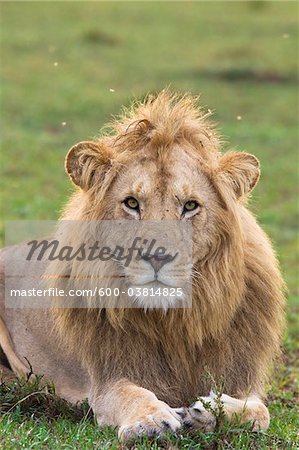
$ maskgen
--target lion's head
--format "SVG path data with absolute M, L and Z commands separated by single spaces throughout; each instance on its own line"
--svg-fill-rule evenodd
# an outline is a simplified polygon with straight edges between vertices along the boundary
M 104 137 L 94 142 L 82 142 L 71 148 L 66 159 L 66 169 L 72 180 L 80 189 L 65 217 L 73 219 L 100 220 L 167 221 L 192 224 L 193 248 L 193 274 L 194 288 L 200 284 L 202 268 L 206 263 L 220 259 L 224 268 L 230 257 L 239 259 L 241 248 L 240 242 L 242 238 L 238 220 L 238 205 L 254 187 L 259 177 L 259 163 L 255 157 L 246 153 L 230 153 L 222 155 L 219 150 L 219 139 L 212 125 L 196 105 L 196 99 L 171 95 L 167 92 L 163 92 L 155 98 L 151 98 L 136 107 L 114 124 L 115 135 Z M 177 230 L 172 237 L 172 243 L 176 242 L 181 251 L 176 253 L 173 245 L 173 255 L 158 255 L 150 254 L 122 269 L 129 286 L 170 287 L 184 286 L 183 280 L 189 282 L 187 274 L 190 270 L 190 262 L 182 250 L 183 238 Z M 141 298 L 140 302 L 146 306 L 170 306 L 173 299 L 163 298 L 158 302 Z M 242 264 L 234 270 L 242 270 Z

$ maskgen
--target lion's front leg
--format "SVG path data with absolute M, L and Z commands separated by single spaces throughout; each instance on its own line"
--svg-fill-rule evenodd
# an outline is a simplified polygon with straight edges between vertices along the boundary
M 261 430 L 264 431 L 268 428 L 270 421 L 269 411 L 261 399 L 255 395 L 251 395 L 244 399 L 239 399 L 231 397 L 223 393 L 220 398 L 225 417 L 231 422 L 237 419 L 242 423 L 252 422 L 252 430 L 257 431 Z M 188 408 L 179 410 L 177 410 L 186 424 L 196 429 L 202 429 L 211 430 L 216 424 L 216 420 L 212 421 L 207 420 L 211 415 L 213 410 L 217 409 L 216 395 L 212 392 L 209 397 L 203 397 Z
M 175 410 L 157 398 L 154 393 L 146 389 L 140 387 L 126 380 L 121 380 L 116 382 L 112 382 L 98 392 L 97 389 L 93 389 L 90 398 L 90 403 L 96 416 L 98 423 L 101 425 L 105 424 L 119 427 L 118 437 L 123 441 L 128 441 L 145 434 L 147 437 L 160 436 L 168 432 L 178 430 L 181 426 L 181 422 L 180 417 Z

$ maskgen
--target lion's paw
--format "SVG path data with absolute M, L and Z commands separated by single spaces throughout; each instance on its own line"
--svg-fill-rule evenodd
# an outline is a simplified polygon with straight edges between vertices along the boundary
M 192 405 L 188 408 L 179 408 L 175 411 L 180 415 L 182 422 L 183 426 L 188 429 L 197 430 L 208 432 L 214 431 L 216 424 L 216 419 L 213 413 L 205 409 L 201 401 L 198 401 Z
M 250 422 L 252 423 L 252 431 L 266 431 L 269 426 L 270 421 L 270 417 L 268 409 L 259 397 L 252 395 L 247 398 L 243 399 L 238 399 L 222 393 L 221 400 L 223 405 L 223 409 L 226 416 L 229 421 L 233 422 L 237 419 L 239 421 L 243 424 Z
M 251 396 L 246 399 L 239 399 L 231 397 L 223 393 L 220 398 L 225 416 L 228 421 L 233 422 L 237 420 L 244 424 L 248 422 L 252 422 L 252 430 L 257 431 L 261 430 L 264 431 L 268 429 L 270 418 L 269 413 L 267 408 L 259 398 L 255 396 Z M 203 431 L 214 431 L 216 424 L 216 418 L 212 411 L 216 410 L 217 409 L 215 393 L 211 392 L 209 397 L 202 397 L 203 401 L 199 400 L 188 408 L 175 409 L 181 417 L 184 426 L 193 429 L 199 429 Z M 204 404 L 209 404 L 211 411 L 206 409 Z
M 119 428 L 118 436 L 121 441 L 126 442 L 131 441 L 141 436 L 145 436 L 150 438 L 161 437 L 168 433 L 177 431 L 182 425 L 180 417 L 173 408 L 170 408 L 166 403 L 158 401 L 157 403 L 145 406 L 144 408 L 126 419 L 125 423 Z

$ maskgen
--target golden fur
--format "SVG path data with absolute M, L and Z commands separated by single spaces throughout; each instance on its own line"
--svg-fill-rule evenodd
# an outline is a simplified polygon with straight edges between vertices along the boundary
M 96 141 L 76 144 L 68 153 L 65 168 L 78 190 L 67 204 L 58 227 L 61 246 L 77 246 L 79 235 L 85 243 L 93 242 L 89 227 L 85 227 L 85 221 L 116 220 L 139 220 L 144 225 L 149 219 L 164 224 L 169 220 L 177 224 L 184 221 L 192 225 L 192 308 L 177 308 L 177 299 L 165 298 L 149 300 L 142 296 L 137 298 L 139 308 L 95 308 L 95 298 L 83 297 L 77 299 L 84 308 L 67 308 L 57 298 L 51 315 L 48 311 L 5 308 L 3 297 L 0 303 L 0 343 L 13 370 L 24 372 L 22 357 L 26 356 L 36 373 L 41 373 L 55 382 L 59 394 L 75 401 L 87 396 L 99 423 L 118 426 L 120 439 L 127 440 L 144 433 L 150 436 L 179 429 L 183 422 L 211 431 L 215 426 L 215 418 L 199 400 L 188 409 L 181 409 L 199 397 L 210 394 L 212 376 L 217 384 L 224 380 L 223 404 L 228 420 L 236 414 L 254 422 L 254 429 L 268 429 L 269 413 L 262 401 L 264 385 L 274 360 L 278 356 L 284 321 L 283 283 L 271 243 L 246 206 L 247 198 L 259 179 L 260 169 L 258 159 L 245 152 L 221 153 L 221 142 L 214 127 L 191 96 L 180 96 L 164 91 L 156 96 L 150 96 L 142 103 L 136 104 L 108 127 L 109 131 Z M 140 260 L 124 268 L 120 279 L 112 278 L 114 260 L 103 268 L 98 261 L 86 269 L 86 262 L 74 260 L 68 264 L 55 259 L 48 264 L 46 282 L 52 287 L 89 289 L 102 279 L 102 287 L 151 285 L 158 286 L 178 286 L 188 268 L 178 257 L 155 272 L 148 262 Z M 19 261 L 24 248 L 7 248 L 3 253 L 4 260 Z M 138 212 L 126 207 L 126 199 L 132 196 L 138 200 Z M 197 205 L 191 214 L 184 213 L 184 207 L 190 200 Z M 53 327 L 60 337 L 61 347 L 56 344 L 49 330 Z M 184 240 L 175 232 L 171 233 L 173 243 L 184 244 Z M 65 226 L 65 219 L 77 223 L 71 231 Z M 213 405 L 214 397 L 212 392 L 206 399 Z M 120 237 L 115 231 L 114 241 Z
M 197 100 L 189 96 L 180 97 L 164 91 L 156 97 L 149 97 L 144 103 L 136 104 L 111 126 L 113 132 L 92 143 L 81 143 L 71 149 L 66 161 L 66 168 L 72 179 L 80 188 L 68 204 L 62 218 L 67 219 L 95 220 L 115 218 L 111 191 L 123 169 L 134 162 L 144 168 L 151 161 L 161 168 L 158 189 L 169 179 L 169 159 L 172 151 L 184 153 L 198 166 L 217 196 L 216 229 L 206 254 L 195 263 L 193 281 L 193 309 L 150 310 L 146 312 L 142 309 L 56 309 L 55 314 L 56 324 L 64 341 L 82 360 L 92 373 L 98 373 L 97 383 L 102 386 L 109 381 L 124 377 L 154 392 L 161 399 L 172 405 L 184 404 L 199 395 L 207 394 L 211 386 L 204 372 L 208 370 L 218 383 L 223 375 L 225 382 L 225 393 L 240 396 L 252 391 L 262 394 L 265 380 L 272 362 L 278 354 L 283 325 L 283 283 L 270 243 L 245 206 L 247 196 L 259 179 L 259 165 L 257 159 L 246 153 L 220 153 L 220 140 L 213 126 L 197 106 Z M 54 270 L 59 273 L 59 265 Z

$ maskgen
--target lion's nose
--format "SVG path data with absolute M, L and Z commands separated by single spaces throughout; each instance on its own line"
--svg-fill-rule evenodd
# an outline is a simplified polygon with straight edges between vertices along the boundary
M 174 260 L 176 256 L 168 255 L 144 255 L 143 254 L 142 259 L 150 263 L 156 273 L 166 264 Z

